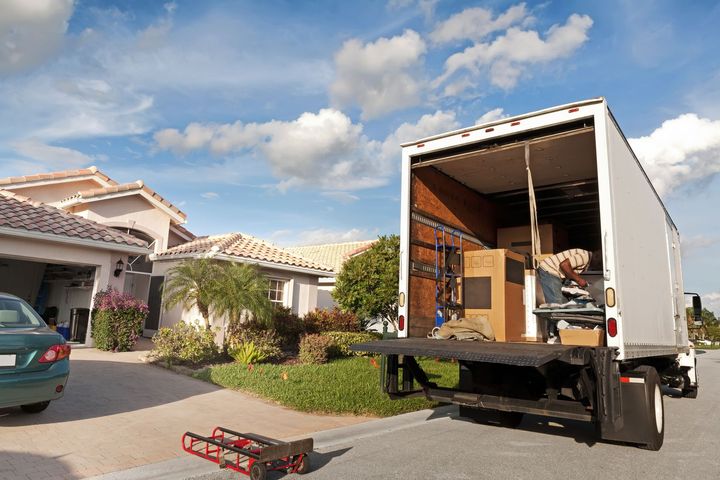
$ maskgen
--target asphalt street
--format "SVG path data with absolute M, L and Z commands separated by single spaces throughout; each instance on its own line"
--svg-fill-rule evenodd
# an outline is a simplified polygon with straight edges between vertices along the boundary
M 444 407 L 435 412 L 427 411 L 323 433 L 316 436 L 316 450 L 311 456 L 314 471 L 302 477 L 307 480 L 368 479 L 499 479 L 512 478 L 541 480 L 546 479 L 620 479 L 669 478 L 720 479 L 720 419 L 717 400 L 720 396 L 720 350 L 698 354 L 701 388 L 697 399 L 678 398 L 674 390 L 665 391 L 666 429 L 664 447 L 658 452 L 652 452 L 625 445 L 597 441 L 591 424 L 528 415 L 518 429 L 511 429 L 478 424 L 457 418 L 455 407 Z M 238 478 L 238 474 L 218 472 L 192 478 L 196 480 L 222 480 Z M 293 479 L 301 477 L 271 472 L 268 479 Z

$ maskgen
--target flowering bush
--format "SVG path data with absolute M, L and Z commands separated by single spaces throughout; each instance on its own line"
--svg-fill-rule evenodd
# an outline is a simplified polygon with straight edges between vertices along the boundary
M 344 312 L 337 307 L 331 310 L 327 309 L 318 309 L 307 313 L 304 317 L 305 328 L 308 333 L 318 333 L 330 331 L 360 332 L 360 322 L 358 316 L 351 312 Z
M 94 298 L 94 306 L 92 314 L 92 322 L 91 333 L 97 349 L 112 351 L 129 351 L 134 346 L 142 331 L 142 327 L 149 311 L 147 304 L 127 293 L 122 293 L 111 288 L 97 292 Z

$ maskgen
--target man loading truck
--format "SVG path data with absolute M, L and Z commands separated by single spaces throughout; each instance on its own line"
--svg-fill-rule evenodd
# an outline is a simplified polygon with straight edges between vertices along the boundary
M 586 250 L 576 248 L 563 251 L 548 257 L 541 262 L 537 270 L 539 279 L 546 303 L 552 303 L 563 304 L 567 301 L 562 292 L 564 280 L 572 280 L 576 282 L 578 286 L 582 288 L 587 287 L 588 282 L 578 275 L 588 270 L 594 254 Z

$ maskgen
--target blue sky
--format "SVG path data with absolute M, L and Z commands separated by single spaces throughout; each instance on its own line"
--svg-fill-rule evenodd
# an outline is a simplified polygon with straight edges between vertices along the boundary
M 707 304 L 720 313 L 720 223 L 716 205 L 720 204 L 720 34 L 720 7 L 717 2 L 623 1 L 591 2 L 474 2 L 419 0 L 361 1 L 176 1 L 172 2 L 64 0 L 5 0 L 0 6 L 0 176 L 75 168 L 94 164 L 119 182 L 141 179 L 189 214 L 188 227 L 198 235 L 240 230 L 285 245 L 364 239 L 399 231 L 399 143 L 452 128 L 585 98 L 605 96 L 682 232 L 686 289 L 703 292 Z

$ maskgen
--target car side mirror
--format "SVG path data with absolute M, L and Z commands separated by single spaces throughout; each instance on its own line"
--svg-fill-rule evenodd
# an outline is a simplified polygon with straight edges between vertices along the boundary
M 687 292 L 685 293 L 692 296 L 693 320 L 695 325 L 699 326 L 703 325 L 702 312 L 702 302 L 699 294 L 695 293 L 689 293 Z

